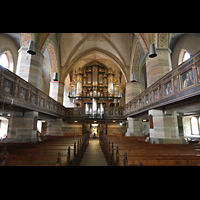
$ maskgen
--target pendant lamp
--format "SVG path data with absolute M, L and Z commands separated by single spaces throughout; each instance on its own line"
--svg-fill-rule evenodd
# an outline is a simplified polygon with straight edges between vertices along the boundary
M 155 44 L 151 44 L 149 50 L 149 57 L 152 58 L 157 56 L 156 47 L 155 49 Z
M 36 46 L 34 41 L 30 41 L 29 46 L 27 52 L 28 53 L 32 55 L 36 55 Z
M 135 74 L 131 74 L 131 82 L 136 82 L 136 79 Z
M 54 81 L 58 81 L 58 74 L 59 73 L 55 72 L 53 78 Z

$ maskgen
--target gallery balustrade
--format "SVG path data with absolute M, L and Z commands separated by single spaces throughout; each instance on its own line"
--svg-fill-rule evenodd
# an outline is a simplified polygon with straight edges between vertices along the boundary
M 124 107 L 124 113 L 123 113 L 125 117 L 133 116 L 151 109 L 157 108 L 162 106 L 176 102 L 190 97 L 195 96 L 200 94 L 200 51 L 199 51 L 189 59 L 181 64 L 161 78 L 137 96 L 127 103 Z
M 134 98 L 123 107 L 116 107 L 104 108 L 104 112 L 103 110 L 102 113 L 95 112 L 95 117 L 104 118 L 123 118 L 136 115 L 151 109 L 156 108 L 179 101 L 190 97 L 195 96 L 200 94 L 200 50 L 188 60 L 184 62 L 168 73 L 145 90 L 136 97 Z M 36 111 L 54 116 L 62 118 L 66 118 L 73 117 L 82 118 L 89 117 L 89 114 L 87 117 L 86 115 L 85 108 L 67 108 L 58 102 L 53 99 L 43 92 L 12 72 L 0 66 L 0 103 L 7 104 Z
M 0 101 L 2 104 L 8 104 L 12 106 L 33 110 L 53 116 L 63 118 L 67 118 L 72 117 L 81 118 L 85 117 L 85 108 L 67 108 L 34 86 L 15 74 L 4 67 L 0 66 Z M 104 111 L 100 105 L 101 111 L 99 114 L 97 109 L 95 113 L 95 117 L 105 118 L 116 117 L 123 117 L 123 107 L 113 108 L 105 108 Z M 94 115 L 94 113 L 91 114 Z

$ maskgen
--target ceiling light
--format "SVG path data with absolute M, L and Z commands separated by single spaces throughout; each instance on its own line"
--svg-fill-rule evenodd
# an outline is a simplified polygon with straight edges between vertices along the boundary
M 27 52 L 28 53 L 32 55 L 36 55 L 36 45 L 34 41 L 30 41 L 29 46 Z
M 155 44 L 151 44 L 149 48 L 149 57 L 152 58 L 157 56 L 156 47 L 155 49 Z

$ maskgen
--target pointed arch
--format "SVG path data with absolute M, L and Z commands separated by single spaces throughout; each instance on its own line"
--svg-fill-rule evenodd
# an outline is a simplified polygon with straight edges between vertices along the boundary
M 135 50 L 134 53 L 133 62 L 131 67 L 130 68 L 130 74 L 134 73 L 136 77 L 137 80 L 139 80 L 139 67 L 141 54 L 143 49 L 141 44 L 139 40 L 138 40 L 136 44 Z
M 142 34 L 143 33 L 135 33 L 135 34 L 140 42 L 145 54 L 149 51 L 149 48 L 147 44 L 147 40 L 146 42 Z
M 107 38 L 109 37 L 107 37 L 102 33 L 100 33 L 105 40 L 109 43 L 118 54 L 124 65 L 125 67 L 126 65 L 124 59 L 117 48 L 113 43 L 113 41 L 112 43 L 110 39 Z
M 78 43 L 71 52 L 68 57 L 64 65 L 65 68 L 68 65 L 76 51 L 77 51 L 82 44 L 95 34 L 96 33 L 88 33 L 83 39 L 78 42 Z M 124 66 L 126 66 L 126 65 L 125 61 L 123 57 L 117 48 L 113 43 L 114 42 L 110 42 L 112 41 L 102 33 L 98 33 L 100 36 L 101 37 L 116 51 Z
M 55 49 L 52 43 L 48 43 L 47 48 L 51 64 L 51 75 L 52 77 L 50 78 L 53 78 L 53 74 L 56 72 L 58 72 L 58 65 L 57 58 L 56 54 Z
M 85 41 L 90 37 L 91 37 L 93 33 L 90 33 L 86 35 L 83 39 L 78 42 L 78 43 L 71 52 L 66 61 L 64 65 L 64 67 L 66 67 L 70 61 L 75 52 L 83 43 Z
M 55 33 L 41 33 L 37 35 L 39 36 L 38 37 L 37 47 L 44 55 L 45 50 L 47 47 L 52 37 Z
M 90 49 L 83 52 L 76 56 L 68 65 L 68 66 L 65 67 L 65 71 L 61 74 L 63 74 L 61 78 L 62 83 L 65 79 L 70 70 L 79 60 L 88 55 L 96 52 L 103 54 L 108 57 L 114 62 L 115 62 L 121 71 L 125 78 L 126 83 L 127 81 L 127 74 L 125 68 L 125 67 L 121 61 L 115 56 L 109 52 L 105 50 L 95 47 L 95 48 Z

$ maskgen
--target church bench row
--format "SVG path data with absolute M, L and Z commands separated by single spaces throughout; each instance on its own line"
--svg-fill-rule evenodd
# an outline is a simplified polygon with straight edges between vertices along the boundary
M 39 162 L 41 166 L 42 164 L 40 163 L 49 163 L 49 165 L 58 166 L 58 165 L 63 166 L 77 165 L 78 159 L 78 153 L 75 154 L 73 151 L 64 150 L 66 151 L 63 153 L 60 152 L 60 150 L 54 150 L 51 152 L 47 152 L 46 150 L 43 152 L 38 151 L 40 150 L 34 150 L 32 153 L 28 152 L 16 154 L 17 153 L 13 154 L 11 152 L 7 163 L 5 164 L 8 166 L 18 166 L 29 165 L 31 166 L 34 162 L 36 166 Z M 57 160 L 59 159 L 59 161 L 57 164 Z
M 199 152 L 194 149 L 187 149 L 184 151 L 185 149 L 164 149 L 164 151 L 161 150 L 163 149 L 145 149 L 145 153 L 143 149 L 136 149 L 139 151 L 135 152 L 134 150 L 132 151 L 119 151 L 115 158 L 111 158 L 116 161 L 116 165 L 120 164 L 117 161 L 123 160 L 127 160 L 128 161 L 123 163 L 129 163 L 129 165 L 134 165 L 140 161 L 144 166 L 143 160 L 145 163 L 145 165 L 160 165 L 164 166 L 166 165 L 166 161 L 167 159 L 168 163 L 167 165 L 178 166 L 176 165 L 185 166 L 195 166 L 200 164 L 200 156 Z M 118 155 L 122 157 L 121 158 L 117 158 Z M 127 158 L 125 158 L 125 155 L 127 155 Z M 112 155 L 114 155 L 113 152 Z M 156 161 L 159 160 L 159 162 Z
M 200 151 L 200 144 L 195 144 L 191 145 L 185 144 L 175 144 L 177 145 L 171 144 L 153 144 L 145 142 L 137 141 L 137 137 L 122 137 L 118 139 L 114 137 L 112 138 L 105 136 L 104 137 L 107 141 L 109 140 L 115 144 L 117 142 L 117 147 L 118 146 L 120 146 L 120 149 L 126 148 L 128 146 L 135 149 L 139 148 L 140 149 L 144 147 L 144 148 L 153 149 L 158 149 L 156 148 L 165 149 L 180 149 L 180 148 L 184 150 L 185 149 L 195 149 Z
M 46 163 L 47 165 L 47 163 L 54 166 L 58 165 L 63 165 L 67 163 L 62 162 L 64 163 L 61 164 L 61 162 L 62 158 L 57 164 L 58 155 L 52 156 L 43 156 L 37 154 L 29 156 L 27 155 L 10 155 L 8 161 L 6 165 L 9 166 L 19 166 L 26 165 L 24 166 L 30 165 L 28 166 L 35 165 L 42 165 Z M 66 157 L 65 160 L 68 158 L 65 156 Z M 62 160 L 64 161 L 64 159 Z
M 2 146 L 1 148 L 0 146 L 0 166 L 4 166 L 9 156 L 7 149 L 7 147 L 6 146 Z
M 167 164 L 178 165 L 199 165 L 200 161 L 199 153 L 200 147 L 199 145 L 183 145 L 177 144 L 179 145 L 171 144 L 151 144 L 143 142 L 137 141 L 139 139 L 136 137 L 119 137 L 101 136 L 100 141 L 100 145 L 101 145 L 107 161 L 111 165 L 117 165 L 119 166 L 128 164 L 131 165 L 137 165 L 141 163 L 144 165 L 151 165 L 158 166 L 166 164 L 166 160 L 171 161 Z M 145 162 L 140 162 L 142 158 Z M 180 160 L 177 163 L 176 160 Z M 159 160 L 159 162 L 155 161 Z
M 173 155 L 136 155 L 138 156 L 132 155 L 128 155 L 126 158 L 126 155 L 120 155 L 117 163 L 117 161 L 116 160 L 116 165 L 119 166 L 200 166 L 200 157 L 198 156 Z
M 10 166 L 17 165 L 37 165 L 38 162 L 40 166 L 41 165 L 65 165 L 63 166 L 70 165 L 78 165 L 83 154 L 88 144 L 89 140 L 90 139 L 86 136 L 78 137 L 69 137 L 69 142 L 67 136 L 60 136 L 59 140 L 63 142 L 60 145 L 57 138 L 52 139 L 53 135 L 49 141 L 48 142 L 48 138 L 44 141 L 36 143 L 32 143 L 26 144 L 28 143 L 17 144 L 15 143 L 11 144 L 9 143 L 5 144 L 0 144 L 0 146 L 3 145 L 7 145 L 8 151 L 10 155 L 10 157 L 6 165 L 12 165 Z M 56 144 L 55 145 L 55 140 L 58 143 Z
M 119 164 L 116 166 L 199 166 L 200 164 L 200 160 L 194 159 L 181 159 L 173 158 L 175 159 L 170 158 L 166 159 L 163 159 L 160 157 L 156 159 L 154 159 L 150 157 L 146 158 L 148 159 L 144 159 L 128 158 L 127 162 L 124 162 L 124 159 L 119 159 Z

